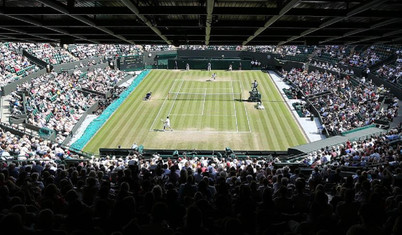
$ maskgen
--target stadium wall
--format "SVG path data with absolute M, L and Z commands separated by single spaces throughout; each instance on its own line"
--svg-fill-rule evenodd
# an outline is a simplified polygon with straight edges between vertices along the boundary
M 159 57 L 163 58 L 164 56 L 172 54 L 176 54 L 177 56 L 177 51 L 159 51 L 155 52 L 145 52 L 143 62 L 144 60 L 145 67 L 153 66 L 157 65 L 157 61 L 159 60 Z
M 191 70 L 192 69 L 202 69 L 206 70 L 209 62 L 210 64 L 211 62 L 211 68 L 214 69 L 224 70 L 228 70 L 229 66 L 232 65 L 232 69 L 235 70 L 239 70 L 241 66 L 242 71 L 243 70 L 249 70 L 251 69 L 251 65 L 250 60 L 228 59 L 169 59 L 168 62 L 168 68 L 170 69 L 174 69 L 175 67 L 175 62 L 177 62 L 178 68 L 179 69 L 184 69 L 186 68 L 186 64 L 189 64 Z M 262 67 L 257 67 L 260 68 Z
M 289 71 L 294 68 L 298 69 L 302 69 L 304 65 L 304 63 L 291 61 L 286 61 L 283 65 L 282 67 L 285 71 Z
M 104 64 L 100 64 L 102 62 L 103 58 L 101 57 L 92 57 L 94 58 L 90 58 L 78 61 L 67 63 L 60 64 L 56 65 L 53 65 L 53 71 L 58 72 L 60 72 L 68 70 L 75 69 L 75 65 L 76 66 L 80 67 L 81 62 L 84 66 L 87 65 L 89 61 L 95 61 L 96 63 L 96 65 L 92 65 L 88 67 L 91 68 L 96 68 L 96 66 L 97 66 L 102 67 L 106 67 L 109 64 L 104 61 L 105 62 Z M 99 64 L 102 65 L 100 66 L 99 65 Z M 106 63 L 106 66 L 105 65 Z
M 270 53 L 253 52 L 247 51 L 223 51 L 203 50 L 177 50 L 178 59 L 226 59 L 239 58 L 243 60 L 256 60 L 262 63 L 263 66 L 270 65 L 278 65 L 278 61 L 274 59 L 274 54 Z
M 143 157 L 151 157 L 155 154 L 159 154 L 160 156 L 167 157 L 171 157 L 177 154 L 184 155 L 184 154 L 189 157 L 212 156 L 219 155 L 224 156 L 228 156 L 233 153 L 238 157 L 254 156 L 265 157 L 269 156 L 274 157 L 287 156 L 289 151 L 264 151 L 242 150 L 231 150 L 230 154 L 223 150 L 207 150 L 181 149 L 175 150 L 153 149 L 146 149 L 143 153 Z M 134 149 L 128 148 L 100 148 L 99 153 L 100 157 L 112 156 L 125 157 L 129 155 Z
M 44 61 L 36 57 L 25 50 L 23 50 L 22 54 L 26 57 L 32 62 L 39 66 L 41 68 L 45 68 L 47 65 L 48 64 Z

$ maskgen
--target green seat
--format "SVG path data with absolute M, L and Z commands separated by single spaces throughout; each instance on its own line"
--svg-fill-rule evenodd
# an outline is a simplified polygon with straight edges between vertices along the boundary
M 58 95 L 56 95 L 58 94 L 54 95 L 49 99 L 53 102 L 56 101 Z
M 47 115 L 45 119 L 46 121 L 47 124 L 54 115 L 53 114 L 53 113 L 51 113 Z

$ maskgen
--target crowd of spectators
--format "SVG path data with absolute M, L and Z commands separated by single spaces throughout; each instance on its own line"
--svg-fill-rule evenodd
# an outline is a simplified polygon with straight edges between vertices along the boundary
M 400 125 L 397 127 L 390 130 L 386 133 L 378 136 L 373 136 L 362 141 L 347 141 L 346 143 L 330 147 L 309 153 L 307 157 L 306 157 L 299 161 L 312 167 L 328 165 L 329 166 L 339 166 L 362 167 L 374 167 L 384 165 L 398 165 L 401 161 L 402 147 L 401 143 L 402 133 L 402 126 Z M 396 147 L 391 145 L 394 142 L 399 144 Z
M 75 159 L 80 157 L 61 146 L 50 141 L 38 137 L 26 135 L 20 136 L 4 130 L 0 127 L 0 160 L 3 164 L 4 161 L 11 161 L 15 160 L 22 161 L 28 160 L 29 161 L 35 160 L 48 161 L 60 161 L 66 159 Z
M 290 82 L 300 89 L 303 93 L 303 94 L 307 96 L 329 91 L 335 87 L 339 86 L 341 87 L 345 87 L 349 84 L 347 79 L 337 79 L 335 74 L 330 73 L 326 72 L 312 71 L 310 73 L 305 70 L 299 69 L 294 68 L 288 72 L 283 71 L 284 79 Z
M 73 55 L 81 60 L 84 59 L 96 57 L 103 57 L 107 59 L 110 58 L 115 58 L 119 56 L 138 55 L 136 54 L 142 53 L 142 46 L 138 45 L 128 45 L 106 44 L 76 44 L 68 46 L 68 51 Z
M 321 47 L 317 47 L 317 49 L 315 52 L 315 53 L 317 57 L 321 57 L 327 55 L 335 59 L 340 60 L 344 59 L 350 55 L 350 48 L 349 46 L 333 45 L 328 45 Z
M 402 64 L 402 56 L 399 50 L 396 52 L 397 58 L 393 63 L 389 64 L 385 64 L 380 67 L 376 72 L 378 76 L 400 86 L 402 86 L 402 68 L 401 70 Z
M 354 71 L 353 70 L 348 68 L 344 69 L 340 67 L 339 68 L 337 64 L 328 63 L 330 62 L 325 62 L 314 60 L 311 63 L 310 61 L 310 65 L 325 69 L 331 71 L 339 73 L 343 73 L 349 75 L 354 75 Z
M 57 234 L 225 234 L 351 234 L 385 234 L 397 235 L 401 233 L 402 213 L 402 161 L 401 128 L 396 128 L 389 133 L 358 142 L 348 142 L 343 145 L 325 148 L 309 155 L 301 161 L 313 171 L 281 165 L 280 159 L 258 158 L 238 158 L 233 155 L 222 157 L 191 157 L 183 155 L 178 158 L 163 159 L 157 154 L 148 160 L 134 150 L 126 157 L 114 157 L 97 158 L 69 165 L 48 161 L 3 162 L 0 166 L 0 224 L 3 233 L 26 234 L 36 233 Z M 5 133 L 0 133 L 3 143 L 17 142 L 32 148 L 31 152 L 45 158 L 54 159 L 40 150 L 25 137 L 15 141 Z M 360 167 L 354 173 L 344 169 L 351 166 Z M 59 153 L 54 156 L 63 156 L 67 153 Z
M 45 74 L 29 82 L 18 85 L 17 90 L 11 93 L 9 100 L 12 115 L 20 115 L 25 113 L 28 115 L 27 122 L 41 128 L 48 128 L 56 131 L 57 135 L 56 141 L 60 143 L 70 134 L 72 129 L 86 110 L 92 106 L 97 101 L 99 101 L 99 111 L 103 110 L 105 105 L 109 104 L 112 99 L 116 99 L 121 92 L 121 89 L 116 89 L 117 83 L 126 77 L 127 73 L 117 70 L 112 70 L 110 67 L 89 69 L 77 68 L 72 73 L 66 72 Z M 111 92 L 110 99 L 106 100 L 106 92 Z M 24 103 L 23 97 L 25 93 L 26 103 Z
M 176 50 L 176 47 L 172 45 L 142 45 L 144 46 L 137 48 L 140 50 L 145 52 L 149 52 L 164 51 Z
M 48 43 L 25 43 L 27 44 L 22 44 L 22 48 L 26 49 L 29 53 L 41 60 L 47 63 L 52 65 L 78 61 L 79 59 L 75 57 L 63 47 L 60 47 L 58 44 L 54 46 Z
M 326 72 L 312 71 L 309 73 L 300 69 L 293 69 L 288 72 L 284 72 L 284 80 L 289 81 L 307 97 L 314 95 L 318 96 L 310 99 L 311 103 L 319 112 L 322 118 L 324 128 L 332 135 L 336 135 L 340 133 L 354 128 L 373 124 L 375 120 L 385 120 L 391 122 L 398 113 L 398 99 L 394 98 L 389 104 L 383 104 L 379 97 L 383 98 L 388 95 L 388 91 L 383 87 L 378 87 L 373 84 L 372 81 L 368 81 L 364 78 L 355 82 L 358 84 L 353 84 L 350 77 L 346 76 L 342 78 L 336 75 Z
M 22 100 L 18 103 L 24 105 L 28 114 L 27 123 L 43 128 L 44 127 L 57 131 L 57 142 L 62 142 L 70 133 L 72 129 L 84 112 L 100 98 L 92 94 L 86 94 L 80 91 L 81 85 L 78 78 L 70 75 L 66 72 L 57 74 L 53 72 L 49 74 L 43 75 L 29 82 L 18 86 L 17 91 L 11 95 L 16 96 L 20 92 L 26 92 L 26 103 L 24 104 Z M 12 102 L 12 107 L 15 106 Z
M 40 69 L 39 67 L 31 63 L 27 58 L 22 55 L 21 50 L 20 43 L 14 43 L 8 42 L 10 43 L 0 43 L 0 87 L 4 86 L 19 79 L 19 78 L 27 75 Z
M 301 49 L 297 47 L 299 46 L 277 46 L 273 52 L 279 54 L 283 56 L 289 55 L 287 56 L 297 56 L 295 55 L 300 54 L 305 51 L 303 51 L 299 50 Z
M 378 45 L 374 45 L 369 47 L 364 50 L 356 50 L 348 56 L 344 58 L 340 61 L 341 64 L 348 65 L 353 67 L 357 67 L 361 68 L 366 69 L 371 66 L 372 66 L 378 62 L 385 59 L 391 55 L 392 55 L 392 53 L 396 52 L 396 48 L 390 46 Z
M 79 83 L 81 87 L 90 90 L 100 92 L 104 94 L 114 88 L 118 82 L 122 80 L 127 75 L 125 72 L 111 69 L 109 66 L 105 68 L 98 68 L 88 71 L 82 71 L 79 69 L 74 70 L 73 75 L 74 77 L 78 77 Z
M 179 49 L 184 50 L 209 50 L 228 51 L 234 50 L 238 51 L 243 50 L 243 48 L 242 46 L 222 45 L 218 46 L 208 45 L 181 45 L 180 44 Z

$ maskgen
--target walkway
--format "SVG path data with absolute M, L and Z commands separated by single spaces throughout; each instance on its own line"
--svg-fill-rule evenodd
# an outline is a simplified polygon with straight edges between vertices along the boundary
M 0 119 L 2 123 L 9 123 L 9 116 L 11 115 L 9 101 L 11 97 L 10 95 L 7 96 L 1 96 L 0 107 L 1 105 L 0 116 L 1 114 Z

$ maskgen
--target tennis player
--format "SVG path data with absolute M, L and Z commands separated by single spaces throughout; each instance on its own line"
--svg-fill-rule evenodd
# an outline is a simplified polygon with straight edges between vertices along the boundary
M 212 79 L 215 80 L 216 78 L 216 73 L 213 73 L 211 79 L 212 81 Z
M 163 131 L 167 131 L 166 130 L 168 127 L 172 132 L 173 130 L 170 125 L 170 120 L 168 115 L 166 119 L 164 122 Z

